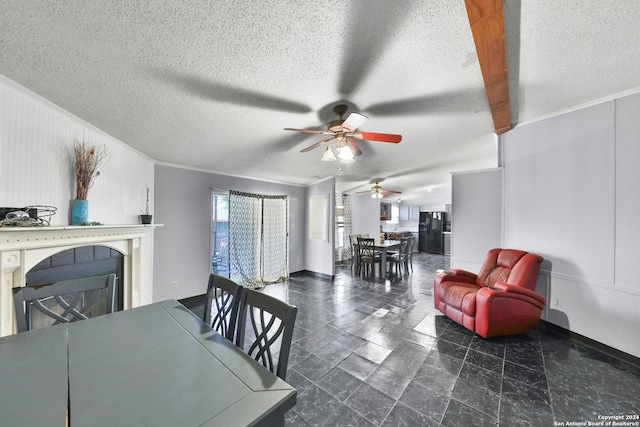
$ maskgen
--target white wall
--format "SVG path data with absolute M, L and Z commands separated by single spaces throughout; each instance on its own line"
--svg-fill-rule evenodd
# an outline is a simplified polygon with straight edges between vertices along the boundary
M 381 223 L 380 218 L 380 199 L 374 199 L 367 195 L 351 195 L 352 205 L 352 234 L 369 234 L 370 237 L 374 237 L 379 236 Z
M 70 204 L 75 195 L 75 174 L 71 155 L 74 138 L 106 146 L 108 156 L 88 195 L 90 221 L 99 221 L 105 224 L 137 224 L 140 211 L 144 206 L 145 183 L 151 187 L 151 199 L 154 195 L 153 187 L 154 179 L 153 160 L 132 149 L 128 146 L 5 77 L 0 76 L 0 207 L 23 207 L 31 205 L 49 205 L 57 208 L 57 214 L 51 218 L 51 225 L 68 225 L 70 221 Z
M 164 225 L 156 230 L 154 256 L 154 302 L 170 298 L 180 299 L 203 294 L 206 290 L 207 281 L 211 270 L 211 232 L 212 210 L 211 195 L 213 189 L 228 191 L 233 190 L 252 193 L 274 195 L 285 194 L 289 196 L 290 207 L 289 268 L 290 272 L 300 271 L 304 269 L 305 237 L 304 231 L 305 191 L 303 187 L 217 174 L 164 165 L 157 165 L 155 174 L 157 191 L 154 221 Z M 178 282 L 178 289 L 173 289 L 172 282 Z
M 504 246 L 526 249 L 544 256 L 543 274 L 548 277 L 546 295 L 548 302 L 545 318 L 550 322 L 635 356 L 640 356 L 640 309 L 640 286 L 634 266 L 640 256 L 637 238 L 640 234 L 640 198 L 638 192 L 640 173 L 637 163 L 640 158 L 640 93 L 619 100 L 607 102 L 515 128 L 504 135 L 503 145 L 504 167 Z
M 156 195 L 154 221 L 164 225 L 156 230 L 154 242 L 154 302 L 170 299 L 179 299 L 204 294 L 211 269 L 211 228 L 212 214 L 211 191 L 211 178 L 209 173 L 157 165 L 155 176 Z M 177 289 L 172 288 L 173 281 L 178 283 Z
M 450 262 L 452 267 L 459 268 L 474 272 L 478 272 L 487 253 L 491 248 L 502 247 L 502 169 L 485 170 L 452 174 L 452 249 Z
M 420 211 L 446 211 L 446 206 L 452 204 L 452 192 L 444 192 L 446 193 L 430 194 L 420 203 Z

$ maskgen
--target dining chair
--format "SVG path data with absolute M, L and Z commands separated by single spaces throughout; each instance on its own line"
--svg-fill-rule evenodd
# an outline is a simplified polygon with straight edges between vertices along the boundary
M 236 346 L 242 349 L 251 357 L 285 381 L 294 325 L 297 313 L 296 307 L 264 293 L 249 289 L 245 289 L 243 293 L 238 321 L 236 340 Z
M 105 275 L 57 282 L 47 285 L 13 288 L 14 305 L 17 323 L 17 331 L 22 332 L 63 323 L 67 323 L 85 319 L 103 314 L 111 314 L 114 310 L 114 292 L 116 280 L 116 274 Z
M 396 274 L 408 274 L 406 267 L 408 243 L 408 239 L 402 239 L 400 247 L 398 253 L 393 254 L 391 257 L 388 257 L 388 261 L 390 265 L 389 271 L 391 272 L 394 264 L 396 267 Z
M 349 243 L 351 250 L 351 268 L 353 269 L 355 264 L 355 266 L 356 270 L 358 267 L 358 255 L 359 251 L 357 243 L 357 238 L 362 236 L 359 234 L 350 234 L 349 237 Z
M 368 267 L 371 266 L 373 274 L 375 271 L 375 264 L 381 264 L 381 257 L 375 249 L 375 238 L 370 238 L 358 237 L 359 256 L 358 263 L 359 263 L 358 270 L 358 276 L 361 272 L 364 265 L 366 272 L 368 272 Z
M 207 289 L 205 305 L 203 317 L 204 322 L 229 340 L 233 342 L 235 333 L 239 307 L 243 292 L 244 287 L 225 277 L 210 273 Z
M 405 264 L 405 268 L 408 274 L 409 266 L 411 270 L 412 273 L 413 271 L 412 261 L 413 259 L 413 250 L 415 246 L 415 238 L 416 237 L 412 236 L 407 238 L 408 242 L 406 258 Z
M 405 237 L 406 236 L 402 233 L 389 233 L 388 235 L 388 239 L 390 240 L 394 240 L 399 241 L 404 239 Z M 387 256 L 394 255 L 398 253 L 395 251 L 387 251 Z

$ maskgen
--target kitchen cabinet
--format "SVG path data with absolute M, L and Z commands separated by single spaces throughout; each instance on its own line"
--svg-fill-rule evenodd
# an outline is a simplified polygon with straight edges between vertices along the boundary
M 399 208 L 399 221 L 419 221 L 419 206 L 404 206 L 402 204 Z

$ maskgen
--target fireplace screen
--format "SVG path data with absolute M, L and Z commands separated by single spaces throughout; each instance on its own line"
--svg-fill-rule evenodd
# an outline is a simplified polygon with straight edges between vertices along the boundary
M 59 252 L 43 260 L 31 269 L 26 275 L 26 286 L 35 286 L 54 283 L 59 281 L 76 279 L 113 273 L 116 274 L 115 301 L 115 308 L 118 312 L 123 309 L 123 285 L 124 255 L 118 251 L 105 246 L 84 246 Z M 53 300 L 53 306 L 57 305 Z M 102 313 L 92 313 L 96 315 Z

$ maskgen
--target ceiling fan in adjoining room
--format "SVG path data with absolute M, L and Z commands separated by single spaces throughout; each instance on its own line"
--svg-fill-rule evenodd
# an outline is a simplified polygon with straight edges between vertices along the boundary
M 342 119 L 348 108 L 345 104 L 335 105 L 333 110 L 340 118 L 327 123 L 327 131 L 291 128 L 285 128 L 285 130 L 326 135 L 331 135 L 329 138 L 319 141 L 304 149 L 300 152 L 307 152 L 323 145 L 327 146 L 321 160 L 324 161 L 339 161 L 339 168 L 341 163 L 353 163 L 355 158 L 363 153 L 353 139 L 379 142 L 394 143 L 398 143 L 402 140 L 402 136 L 398 134 L 390 134 L 367 132 L 356 132 L 356 129 L 364 123 L 368 118 L 361 113 L 353 112 L 345 119 Z
M 393 190 L 383 189 L 379 184 L 383 179 L 376 179 L 371 182 L 375 184 L 373 186 L 370 190 L 354 193 L 359 195 L 366 194 L 370 194 L 372 198 L 383 198 L 387 197 L 392 194 L 402 194 L 402 192 Z

